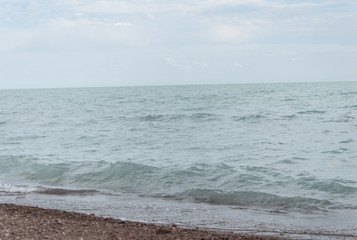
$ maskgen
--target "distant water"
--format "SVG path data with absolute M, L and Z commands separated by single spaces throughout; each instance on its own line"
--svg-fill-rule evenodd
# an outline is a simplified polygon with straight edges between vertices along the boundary
M 320 216 L 344 211 L 357 212 L 357 82 L 342 82 L 338 83 L 306 83 L 182 86 L 58 89 L 24 90 L 0 90 L 0 197 L 2 201 L 15 202 L 21 197 L 21 203 L 36 204 L 47 198 L 51 201 L 70 202 L 79 195 L 83 201 L 106 196 L 104 201 L 113 202 L 115 197 L 126 196 L 144 201 L 174 203 L 177 211 L 181 205 L 187 208 L 200 205 L 205 207 L 256 210 L 268 212 Z M 357 226 L 357 217 L 350 219 L 351 226 Z M 127 212 L 136 212 L 135 207 L 128 207 Z M 153 217 L 150 221 L 162 221 Z M 57 200 L 50 199 L 55 195 Z

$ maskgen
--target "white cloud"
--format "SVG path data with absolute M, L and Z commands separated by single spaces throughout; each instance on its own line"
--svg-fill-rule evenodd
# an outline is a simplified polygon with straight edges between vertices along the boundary
M 269 2 L 264 0 L 207 0 L 203 2 L 206 2 L 210 4 L 220 5 L 221 4 L 235 4 L 233 5 L 242 4 L 246 4 L 253 5 L 251 4 L 258 5 L 265 5 L 269 4 Z
M 238 68 L 242 68 L 244 66 L 240 63 L 234 63 L 234 66 Z
M 153 76 L 149 81 L 153 81 L 157 74 L 162 74 L 163 83 L 169 74 L 190 79 L 227 79 L 235 82 L 237 74 L 242 74 L 239 79 L 253 79 L 257 81 L 283 68 L 293 76 L 298 76 L 301 71 L 298 67 L 304 67 L 315 76 L 325 75 L 317 70 L 335 64 L 334 68 L 326 69 L 326 75 L 335 76 L 332 71 L 338 69 L 347 78 L 356 76 L 355 64 L 357 31 L 356 0 L 346 0 L 335 1 L 323 0 L 284 1 L 268 0 L 204 0 L 190 1 L 136 0 L 55 0 L 51 1 L 27 0 L 0 0 L 0 31 L 0 61 L 4 69 L 14 69 L 25 68 L 32 73 L 32 79 L 45 79 L 52 75 L 50 69 L 44 76 L 39 69 L 41 65 L 48 66 L 48 59 L 55 61 L 53 55 L 62 54 L 62 60 L 57 62 L 57 66 L 49 66 L 55 72 L 62 63 L 69 73 L 62 77 L 80 76 L 84 71 L 88 71 L 87 78 L 96 81 L 94 75 L 99 78 L 100 74 L 96 72 L 96 63 L 114 84 L 118 76 L 142 83 L 140 79 Z M 33 58 L 37 61 L 36 69 L 32 69 L 26 61 Z M 8 71 L 8 79 L 24 77 Z M 108 66 L 125 64 L 127 68 L 119 70 Z M 82 68 L 79 61 L 90 62 Z M 20 56 L 12 61 L 7 61 L 12 56 Z M 67 57 L 75 55 L 77 60 Z
M 193 65 L 196 66 L 204 68 L 207 68 L 208 67 L 208 63 L 204 62 L 193 62 Z
M 190 70 L 194 69 L 188 64 L 179 63 L 174 59 L 169 57 L 168 56 L 165 60 L 168 65 L 169 63 L 169 65 L 174 67 L 178 69 L 185 70 Z
M 208 38 L 214 42 L 238 43 L 241 43 L 260 37 L 265 30 L 260 25 L 264 25 L 264 22 L 259 20 L 249 20 L 245 21 L 241 21 L 235 24 L 217 24 L 209 29 Z
M 239 6 L 252 7 L 260 9 L 264 9 L 266 11 L 270 9 L 278 9 L 276 8 L 285 9 L 293 9 L 312 8 L 324 6 L 330 4 L 330 1 L 315 2 L 307 1 L 295 2 L 290 3 L 287 1 L 281 2 L 283 1 L 263 0 L 201 0 L 201 4 L 205 5 L 206 8 L 212 8 L 221 6 L 225 6 L 230 8 L 234 6 Z
M 183 63 L 182 62 L 178 62 L 177 60 L 170 57 L 166 57 L 165 60 L 165 62 L 171 66 L 176 68 L 179 69 L 184 70 L 188 70 L 203 69 L 208 67 L 208 63 L 200 61 L 187 61 Z
M 153 20 L 157 18 L 155 16 L 151 14 L 148 14 L 146 15 L 148 19 Z
M 128 22 L 116 22 L 118 23 L 114 23 L 114 26 L 120 27 L 127 28 L 131 26 L 132 26 L 132 24 Z

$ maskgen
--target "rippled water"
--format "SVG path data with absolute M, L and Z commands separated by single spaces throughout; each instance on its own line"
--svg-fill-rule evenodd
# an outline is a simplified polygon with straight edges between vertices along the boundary
M 0 191 L 3 195 L 38 192 L 53 194 L 54 189 L 58 191 L 95 191 L 99 194 L 129 194 L 175 202 L 208 203 L 215 206 L 222 205 L 239 208 L 304 213 L 346 210 L 357 210 L 357 82 L 345 82 L 341 83 L 307 83 L 145 87 L 61 89 L 21 90 L 0 90 Z

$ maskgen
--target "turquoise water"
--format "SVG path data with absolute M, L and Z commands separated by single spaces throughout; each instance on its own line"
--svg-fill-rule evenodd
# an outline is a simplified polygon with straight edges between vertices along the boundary
M 2 196 L 41 194 L 43 199 L 47 195 L 76 195 L 86 192 L 91 196 L 104 194 L 137 196 L 182 204 L 202 204 L 206 206 L 228 206 L 233 208 L 304 214 L 322 214 L 328 212 L 357 211 L 357 82 L 341 82 L 337 83 L 305 83 L 142 87 L 17 90 L 0 90 L 0 192 Z

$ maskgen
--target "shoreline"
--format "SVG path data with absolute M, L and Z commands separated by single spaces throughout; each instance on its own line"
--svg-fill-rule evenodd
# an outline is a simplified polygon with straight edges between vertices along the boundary
M 229 240 L 233 239 L 254 240 L 273 240 L 292 239 L 283 236 L 279 237 L 275 236 L 266 236 L 258 235 L 259 232 L 248 234 L 235 233 L 216 230 L 182 228 L 175 225 L 160 225 L 128 221 L 123 221 L 119 219 L 99 217 L 92 214 L 88 215 L 83 213 L 73 212 L 69 212 L 53 209 L 46 209 L 37 207 L 23 206 L 4 203 L 0 203 L 0 239 L 96 239 L 192 239 L 206 239 Z

